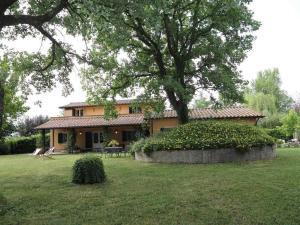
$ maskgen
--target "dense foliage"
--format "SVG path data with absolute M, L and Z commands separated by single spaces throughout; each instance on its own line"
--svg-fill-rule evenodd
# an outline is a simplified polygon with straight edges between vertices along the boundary
M 41 148 L 42 146 L 42 139 L 41 135 L 32 135 L 34 136 L 26 137 L 21 137 L 9 138 L 5 139 L 3 143 L 0 143 L 0 155 L 13 154 L 19 154 L 30 153 L 34 152 L 36 148 Z M 46 139 L 45 141 L 46 147 L 50 147 L 50 136 L 48 133 L 45 137 Z
M 243 152 L 249 150 L 253 147 L 258 147 L 266 145 L 274 145 L 274 139 L 265 133 L 262 129 L 249 125 L 230 122 L 218 121 L 197 121 L 180 126 L 168 132 L 157 135 L 137 142 L 132 146 L 131 151 L 141 151 L 148 153 L 153 151 L 176 150 L 204 150 L 224 148 L 234 148 L 239 151 Z
M 106 177 L 102 160 L 98 157 L 94 156 L 86 156 L 82 158 L 77 160 L 73 166 L 73 173 L 72 182 L 78 184 L 88 184 L 101 183 L 105 181 Z
M 15 119 L 27 110 L 27 107 L 24 106 L 26 100 L 18 92 L 18 85 L 21 79 L 13 72 L 11 63 L 9 59 L 5 56 L 0 55 L 0 139 L 4 137 L 12 127 L 11 125 L 13 120 Z
M 265 129 L 266 133 L 270 136 L 278 140 L 279 139 L 283 140 L 287 140 L 291 138 L 291 136 L 288 136 L 281 127 L 277 127 L 275 128 L 269 129 Z

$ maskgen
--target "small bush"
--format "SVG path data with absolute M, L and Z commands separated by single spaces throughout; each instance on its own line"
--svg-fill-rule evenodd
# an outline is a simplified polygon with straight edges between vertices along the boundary
M 149 138 L 141 140 L 133 144 L 130 151 L 141 151 L 147 153 L 154 151 L 183 150 L 204 150 L 226 148 L 233 148 L 241 152 L 247 151 L 254 147 L 258 147 L 275 144 L 274 139 L 268 135 L 260 128 L 250 125 L 221 121 L 199 121 L 195 122 L 192 122 L 178 127 L 168 132 L 159 134 Z
M 101 183 L 105 181 L 106 177 L 102 160 L 100 158 L 93 156 L 86 156 L 77 160 L 75 163 L 73 167 L 73 175 L 72 182 L 78 184 L 88 184 Z

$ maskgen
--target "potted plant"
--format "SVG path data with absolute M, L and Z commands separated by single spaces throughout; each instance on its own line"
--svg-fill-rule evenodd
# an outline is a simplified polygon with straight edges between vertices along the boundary
M 116 140 L 112 139 L 107 145 L 109 147 L 115 147 L 119 145 L 119 142 Z

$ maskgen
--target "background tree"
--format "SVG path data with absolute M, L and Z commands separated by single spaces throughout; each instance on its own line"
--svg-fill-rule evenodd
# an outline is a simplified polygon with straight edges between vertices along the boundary
M 291 107 L 293 103 L 293 98 L 289 97 L 286 91 L 281 88 L 281 81 L 280 77 L 279 70 L 275 68 L 276 69 L 271 69 L 263 71 L 258 73 L 257 78 L 252 82 L 249 90 L 246 96 L 250 105 L 254 106 L 258 110 L 262 112 L 267 111 L 271 113 L 280 112 L 287 112 Z
M 8 58 L 4 56 L 5 57 L 0 58 L 0 92 L 1 96 L 0 101 L 1 102 L 0 107 L 0 112 L 1 110 L 0 117 L 1 124 L 0 131 L 0 139 L 5 135 L 9 134 L 6 130 L 11 128 L 12 120 L 15 119 L 28 109 L 24 106 L 25 100 L 22 96 L 18 95 L 18 89 L 19 77 L 15 75 L 11 69 L 10 63 Z
M 40 116 L 30 117 L 26 117 L 17 124 L 16 128 L 18 132 L 19 132 L 21 136 L 30 136 L 37 133 L 38 131 L 35 130 L 35 126 L 36 127 L 48 121 L 49 119 L 49 117 L 48 116 L 38 115 Z
M 163 100 L 168 99 L 172 107 L 176 110 L 180 123 L 186 123 L 188 119 L 188 105 L 198 90 L 204 90 L 217 91 L 230 102 L 242 101 L 242 90 L 245 84 L 238 70 L 238 66 L 244 59 L 248 50 L 252 48 L 253 32 L 259 28 L 259 23 L 252 18 L 253 13 L 246 6 L 252 1 L 246 0 L 237 1 L 233 0 L 224 1 L 218 0 L 209 1 L 193 0 L 179 1 L 175 0 L 165 1 L 128 1 L 123 5 L 112 3 L 106 8 L 100 5 L 91 5 L 85 9 L 85 14 L 90 15 L 91 21 L 94 24 L 88 32 L 93 34 L 93 51 L 88 55 L 93 62 L 101 62 L 101 67 L 91 67 L 84 73 L 85 88 L 90 99 L 102 101 L 109 97 L 113 99 L 118 95 L 125 97 L 136 94 L 143 99 L 155 98 Z
M 210 107 L 212 104 L 210 101 L 202 98 L 200 99 L 195 100 L 195 108 L 200 109 L 202 109 Z
M 250 86 L 246 91 L 245 96 L 246 104 L 252 108 L 258 111 L 263 113 L 266 117 L 258 122 L 261 126 L 269 128 L 273 128 L 281 125 L 281 121 L 282 115 L 288 111 L 292 106 L 293 100 L 281 87 L 281 81 L 279 71 L 278 69 L 272 69 L 270 70 L 266 70 L 258 73 L 257 78 L 253 81 Z
M 291 137 L 296 135 L 296 132 L 298 132 L 300 128 L 300 120 L 299 115 L 294 111 L 296 110 L 291 109 L 282 119 L 282 128 L 286 135 Z

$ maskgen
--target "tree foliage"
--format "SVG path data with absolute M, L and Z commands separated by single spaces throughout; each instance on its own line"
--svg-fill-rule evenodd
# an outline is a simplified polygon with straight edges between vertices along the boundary
M 0 57 L 0 112 L 0 139 L 7 133 L 5 130 L 10 128 L 12 120 L 15 119 L 28 109 L 24 106 L 25 101 L 24 97 L 18 93 L 18 85 L 20 81 L 18 76 L 13 72 L 11 64 L 6 56 L 2 56 L 4 57 Z
M 259 125 L 269 128 L 274 128 L 279 125 L 281 125 L 281 121 L 282 115 L 288 111 L 292 107 L 293 99 L 289 97 L 286 91 L 281 88 L 281 81 L 279 71 L 278 69 L 271 69 L 259 72 L 256 79 L 252 82 L 245 95 L 246 104 L 252 108 L 258 111 L 263 113 L 266 117 L 264 119 L 260 120 Z
M 296 132 L 300 130 L 300 118 L 298 114 L 297 114 L 295 110 L 291 109 L 282 119 L 282 128 L 284 132 L 285 132 L 287 136 L 293 136 Z
M 16 0 L 3 0 L 0 4 L 0 39 L 12 39 L 29 36 L 47 39 L 51 43 L 47 53 L 17 53 L 15 58 L 18 62 L 16 68 L 28 94 L 32 92 L 27 88 L 32 86 L 38 91 L 50 90 L 58 81 L 63 83 L 66 91 L 72 90 L 68 76 L 73 66 L 74 58 L 91 66 L 85 71 L 84 82 L 90 98 L 95 100 L 113 99 L 118 95 L 124 97 L 136 95 L 144 99 L 154 98 L 160 105 L 167 98 L 177 112 L 180 122 L 184 123 L 188 121 L 188 110 L 187 106 L 197 91 L 201 89 L 217 92 L 229 101 L 233 102 L 242 100 L 241 93 L 245 83 L 241 78 L 237 66 L 242 62 L 251 46 L 254 38 L 253 32 L 259 28 L 259 23 L 252 18 L 252 13 L 247 7 L 251 1 L 247 0 L 236 1 L 232 0 L 225 1 L 217 0 L 210 1 L 190 0 L 183 1 L 171 0 L 165 1 L 161 0 L 149 1 L 140 0 L 130 1 L 110 0 L 106 1 L 46 0 L 42 4 L 37 0 L 20 1 Z M 87 45 L 92 45 L 86 56 L 80 56 L 66 43 L 58 38 L 59 29 L 68 34 L 82 36 L 88 41 Z
M 292 98 L 288 96 L 287 92 L 281 88 L 281 83 L 280 74 L 278 69 L 271 69 L 259 72 L 256 79 L 251 83 L 251 87 L 246 96 L 248 104 L 256 109 L 261 112 L 267 112 L 273 114 L 279 112 L 287 112 L 291 107 L 293 102 Z
M 93 25 L 87 29 L 82 23 L 82 28 L 90 34 L 94 44 L 89 56 L 92 62 L 99 62 L 100 66 L 92 67 L 85 71 L 84 79 L 87 92 L 90 99 L 104 100 L 108 97 L 113 99 L 118 95 L 124 97 L 131 95 L 137 95 L 143 99 L 153 98 L 163 100 L 168 99 L 172 106 L 177 112 L 180 123 L 188 122 L 188 110 L 187 106 L 198 90 L 208 90 L 212 93 L 216 91 L 231 102 L 239 101 L 243 98 L 241 93 L 245 83 L 242 79 L 237 68 L 246 56 L 246 52 L 251 48 L 254 37 L 252 32 L 258 29 L 259 23 L 252 18 L 252 13 L 247 7 L 250 1 L 246 0 L 237 1 L 233 0 L 223 1 L 218 0 L 208 1 L 193 0 L 179 1 L 174 0 L 164 1 L 160 0 L 150 1 L 137 0 L 139 1 L 126 1 L 126 5 L 111 1 L 109 7 L 98 5 L 91 5 L 84 8 Z
M 70 19 L 75 20 L 80 19 L 80 15 L 76 12 L 78 1 L 64 0 L 46 0 L 42 1 L 36 0 L 0 0 L 0 46 L 2 50 L 1 55 L 3 54 L 9 58 L 8 62 L 12 62 L 10 69 L 14 71 L 14 79 L 17 79 L 18 88 L 14 87 L 14 91 L 10 94 L 8 90 L 4 90 L 4 82 L 7 82 L 8 77 L 1 77 L 0 92 L 0 128 L 3 129 L 4 108 L 5 101 L 13 102 L 17 99 L 11 99 L 16 92 L 14 92 L 16 89 L 21 90 L 23 94 L 29 94 L 33 91 L 41 92 L 49 90 L 55 86 L 56 82 L 63 83 L 64 91 L 67 95 L 72 89 L 69 76 L 74 64 L 74 58 L 81 60 L 85 60 L 71 49 L 69 45 L 58 38 L 60 31 L 64 29 L 63 33 L 68 33 L 68 31 L 73 30 L 72 24 Z M 5 46 L 5 41 L 9 40 L 13 41 L 17 39 L 25 38 L 26 37 L 31 37 L 41 41 L 42 44 L 45 39 L 50 43 L 48 51 L 40 51 L 32 53 L 24 52 L 15 52 Z M 19 111 L 15 109 L 14 112 Z

